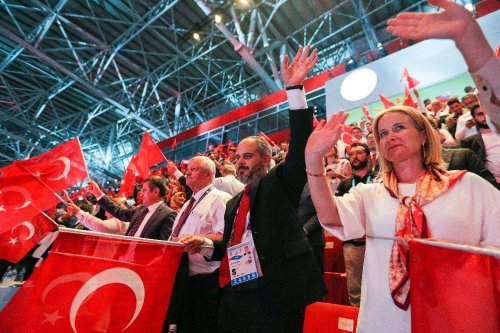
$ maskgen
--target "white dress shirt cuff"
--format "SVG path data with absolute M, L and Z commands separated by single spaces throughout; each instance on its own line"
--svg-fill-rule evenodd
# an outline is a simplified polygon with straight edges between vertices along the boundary
M 287 98 L 288 96 L 289 108 L 292 110 L 304 109 L 308 108 L 305 93 L 303 89 L 302 90 L 298 89 L 295 89 L 291 90 L 286 90 Z
M 202 246 L 200 253 L 201 254 L 206 258 L 210 260 L 212 256 L 214 251 L 214 245 L 212 240 L 205 237 L 204 238 L 204 243 Z
M 182 175 L 183 177 L 183 173 L 181 171 L 177 170 L 174 172 L 174 177 L 178 180 Z

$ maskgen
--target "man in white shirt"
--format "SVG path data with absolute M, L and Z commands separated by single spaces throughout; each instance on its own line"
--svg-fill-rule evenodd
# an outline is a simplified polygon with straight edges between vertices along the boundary
M 459 142 L 463 139 L 470 136 L 474 135 L 478 133 L 475 123 L 470 111 L 475 105 L 479 104 L 479 100 L 474 93 L 468 93 L 462 97 L 462 104 L 467 107 L 467 111 L 463 115 L 458 118 L 457 125 L 457 129 L 455 135 L 456 140 Z
M 186 183 L 194 191 L 191 199 L 185 202 L 174 223 L 171 240 L 177 240 L 182 237 L 195 235 L 199 235 L 214 240 L 221 240 L 224 228 L 224 216 L 227 201 L 232 197 L 227 193 L 214 188 L 213 184 L 215 177 L 215 163 L 209 158 L 205 156 L 196 156 L 189 160 L 186 175 Z M 192 332 L 214 332 L 216 328 L 217 310 L 219 294 L 219 286 L 218 281 L 220 261 L 206 261 L 201 254 L 189 254 L 189 275 L 187 283 L 188 288 L 184 292 L 187 299 L 191 318 Z M 178 328 L 182 330 L 183 326 Z
M 232 197 L 244 190 L 245 185 L 236 178 L 236 169 L 231 163 L 227 163 L 220 166 L 220 170 L 222 177 L 215 178 L 214 183 L 214 187 L 220 190 L 230 194 Z

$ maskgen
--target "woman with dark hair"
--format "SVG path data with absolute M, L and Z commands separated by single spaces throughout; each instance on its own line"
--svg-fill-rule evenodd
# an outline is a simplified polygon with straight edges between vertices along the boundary
M 309 186 L 319 219 L 324 228 L 342 240 L 356 239 L 366 235 L 366 252 L 363 271 L 361 306 L 358 324 L 358 332 L 411 332 L 410 318 L 409 277 L 407 264 L 409 239 L 430 237 L 467 245 L 500 247 L 500 192 L 477 175 L 463 171 L 446 171 L 441 157 L 440 138 L 422 114 L 415 109 L 404 106 L 394 106 L 376 116 L 373 131 L 380 159 L 382 183 L 360 184 L 342 197 L 334 197 L 328 187 L 322 162 L 322 157 L 339 137 L 340 128 L 348 116 L 342 112 L 335 114 L 327 124 L 321 123 L 311 135 L 306 146 L 306 162 Z

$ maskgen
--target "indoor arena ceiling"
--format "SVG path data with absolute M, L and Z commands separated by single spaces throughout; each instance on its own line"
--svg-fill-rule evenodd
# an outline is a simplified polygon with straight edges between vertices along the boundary
M 279 63 L 283 54 L 293 54 L 300 45 L 311 44 L 320 50 L 321 61 L 315 70 L 321 72 L 391 39 L 385 31 L 387 19 L 404 10 L 424 10 L 424 2 L 411 0 L 394 1 L 386 0 L 290 0 L 238 1 L 168 0 L 159 1 L 147 0 L 66 0 L 0 1 L 0 167 L 19 159 L 37 155 L 70 138 L 79 137 L 92 176 L 120 177 L 131 156 L 137 149 L 145 130 L 157 141 L 163 140 L 220 114 L 236 108 L 282 88 L 278 78 Z M 192 38 L 196 32 L 199 40 Z

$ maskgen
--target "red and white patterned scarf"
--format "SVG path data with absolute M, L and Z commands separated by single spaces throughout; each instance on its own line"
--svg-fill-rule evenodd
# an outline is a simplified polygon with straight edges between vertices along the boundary
M 457 181 L 467 172 L 463 170 L 457 171 L 446 171 L 435 168 L 429 168 L 425 173 L 417 182 L 415 195 L 413 197 L 400 195 L 399 190 L 398 181 L 394 171 L 391 172 L 384 182 L 386 188 L 392 197 L 396 198 L 399 202 L 396 218 L 395 231 L 395 240 L 393 244 L 390 259 L 389 281 L 390 285 L 391 295 L 396 306 L 406 311 L 410 305 L 409 288 L 410 290 L 409 271 L 409 259 L 408 240 L 415 238 L 426 238 L 430 237 L 430 232 L 428 229 L 426 217 L 421 207 L 430 202 L 454 186 Z

